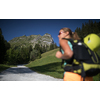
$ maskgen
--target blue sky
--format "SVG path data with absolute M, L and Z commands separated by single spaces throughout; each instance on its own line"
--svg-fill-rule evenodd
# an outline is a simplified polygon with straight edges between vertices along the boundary
M 9 41 L 14 38 L 17 37 L 25 35 L 28 36 L 32 35 L 36 35 L 40 34 L 42 36 L 46 33 L 52 34 L 51 35 L 53 38 L 55 43 L 59 46 L 58 40 L 58 36 L 57 38 L 60 29 L 64 27 L 68 27 L 69 28 L 74 32 L 77 27 L 81 27 L 83 25 L 81 24 L 86 22 L 87 24 L 89 20 L 93 20 L 94 23 L 95 21 L 98 22 L 100 21 L 100 19 L 0 19 L 0 27 L 2 31 L 3 37 L 4 35 L 5 40 Z

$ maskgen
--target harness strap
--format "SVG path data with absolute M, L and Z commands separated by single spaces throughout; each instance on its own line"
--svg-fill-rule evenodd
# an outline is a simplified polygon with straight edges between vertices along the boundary
M 85 76 L 86 76 L 83 65 L 81 62 L 82 67 L 81 71 L 82 69 L 81 76 L 83 79 L 84 82 L 85 80 Z
M 75 70 L 81 69 L 81 76 L 83 79 L 84 82 L 85 80 L 85 76 L 86 76 L 83 65 L 81 62 L 81 66 L 77 65 L 73 65 L 67 64 L 64 68 L 65 71 L 73 72 Z

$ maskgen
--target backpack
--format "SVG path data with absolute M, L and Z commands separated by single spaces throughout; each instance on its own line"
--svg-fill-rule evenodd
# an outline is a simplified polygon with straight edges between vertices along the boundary
M 100 74 L 100 58 L 97 53 L 91 50 L 85 43 L 80 40 L 76 40 L 63 38 L 64 39 L 70 41 L 72 45 L 73 49 L 73 58 L 72 56 L 71 60 L 64 60 L 63 58 L 61 65 L 62 69 L 63 67 L 65 71 L 73 72 L 78 74 L 82 76 L 84 81 L 86 76 L 91 77 L 97 75 L 99 72 Z M 62 66 L 65 61 L 67 64 L 68 65 Z M 61 46 L 60 49 L 61 51 Z

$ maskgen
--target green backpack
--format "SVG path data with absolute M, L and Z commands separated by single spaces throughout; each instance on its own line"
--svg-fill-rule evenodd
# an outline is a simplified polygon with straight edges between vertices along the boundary
M 62 69 L 63 67 L 65 71 L 73 72 L 79 74 L 83 77 L 83 81 L 84 80 L 86 76 L 92 77 L 93 76 L 98 75 L 96 74 L 100 73 L 100 58 L 97 53 L 91 50 L 86 44 L 79 40 L 77 40 L 62 38 L 65 39 L 71 42 L 73 49 L 73 53 L 74 53 L 72 58 L 70 59 L 72 60 L 62 60 L 62 65 L 61 63 Z M 67 64 L 68 65 L 62 66 L 65 61 Z

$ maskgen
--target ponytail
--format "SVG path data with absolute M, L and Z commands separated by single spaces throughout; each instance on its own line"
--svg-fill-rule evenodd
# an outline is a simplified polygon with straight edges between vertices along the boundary
M 73 36 L 71 37 L 76 40 L 80 40 L 81 39 L 76 32 L 72 32 Z

